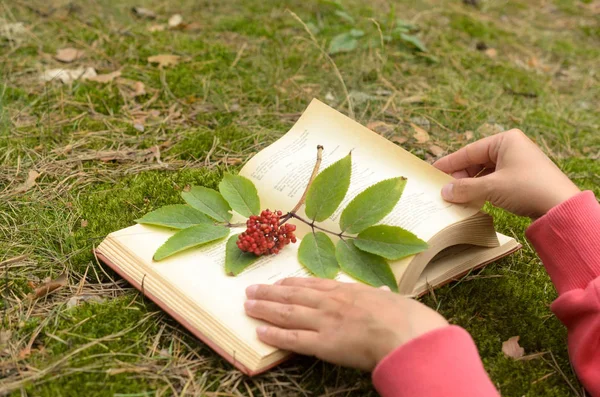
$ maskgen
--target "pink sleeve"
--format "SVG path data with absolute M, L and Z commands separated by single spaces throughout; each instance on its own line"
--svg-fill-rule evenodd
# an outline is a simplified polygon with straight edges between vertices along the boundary
M 583 384 L 592 396 L 600 396 L 600 206 L 591 191 L 581 193 L 551 210 L 544 216 L 531 225 L 526 234 L 538 253 L 559 293 L 559 297 L 550 307 L 568 329 L 568 343 L 570 358 L 577 374 Z
M 463 329 L 457 326 L 448 326 L 427 333 L 399 347 L 383 359 L 375 369 L 372 376 L 375 387 L 382 397 L 418 396 L 431 397 L 467 397 L 474 396 L 483 397 L 500 396 L 488 376 L 479 357 L 476 347 L 470 335 Z

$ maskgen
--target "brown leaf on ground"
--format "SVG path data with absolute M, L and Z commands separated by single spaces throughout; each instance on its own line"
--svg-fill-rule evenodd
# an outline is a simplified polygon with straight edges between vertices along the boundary
M 497 50 L 494 48 L 487 48 L 484 52 L 489 58 L 494 59 L 497 57 Z
M 525 353 L 524 348 L 520 346 L 518 342 L 521 336 L 515 336 L 510 338 L 502 344 L 502 351 L 506 357 L 514 359 L 518 359 L 522 357 Z
M 418 143 L 422 144 L 427 143 L 430 139 L 428 132 L 422 128 L 413 123 L 410 123 L 411 126 L 415 132 L 414 132 L 413 136 L 417 141 Z
M 66 305 L 67 309 L 69 309 L 75 307 L 79 305 L 83 302 L 88 302 L 101 303 L 105 300 L 101 297 L 96 295 L 83 294 L 85 295 L 77 295 L 72 297 L 68 300 Z
M 87 80 L 102 83 L 107 83 L 111 82 L 116 78 L 120 77 L 121 75 L 121 71 L 116 71 L 106 74 L 102 74 L 94 76 L 87 78 Z
M 57 60 L 64 63 L 70 63 L 74 61 L 79 59 L 84 56 L 84 51 L 69 47 L 67 48 L 59 49 L 54 57 Z
M 159 54 L 161 55 L 157 55 L 153 56 L 147 58 L 148 62 L 153 63 L 157 63 L 160 68 L 175 65 L 177 65 L 180 59 L 180 56 L 167 54 Z
M 123 78 L 119 78 L 117 81 L 122 92 L 125 96 L 133 98 L 147 94 L 145 86 L 146 85 L 142 82 Z
M 149 9 L 141 7 L 132 7 L 132 12 L 137 16 L 141 18 L 153 19 L 157 18 L 155 12 Z
M 62 287 L 66 286 L 68 283 L 67 273 L 65 272 L 59 276 L 55 279 L 48 281 L 44 283 L 38 287 L 29 295 L 30 299 L 37 299 L 45 296 Z
M 381 135 L 384 135 L 390 133 L 394 130 L 394 126 L 392 124 L 386 123 L 382 121 L 374 121 L 367 124 L 367 128 Z
M 466 107 L 469 104 L 467 100 L 459 95 L 457 93 L 454 97 L 454 101 L 457 105 L 464 106 Z
M 170 29 L 176 29 L 182 27 L 183 21 L 183 19 L 181 15 L 179 14 L 174 14 L 174 15 L 170 17 L 168 21 L 168 25 Z
M 88 221 L 84 219 L 82 219 L 81 222 L 81 228 L 84 228 L 88 226 Z
M 445 152 L 445 149 L 441 148 L 441 147 L 434 144 L 433 144 L 428 147 L 428 151 L 432 154 L 437 157 L 441 157 Z
M 504 131 L 504 127 L 500 125 L 495 123 L 485 123 L 478 127 L 477 132 L 478 132 L 482 135 L 487 137 Z
M 166 30 L 167 26 L 166 25 L 156 24 L 148 27 L 148 31 L 151 32 L 160 32 Z
M 59 68 L 61 69 L 51 69 L 44 71 L 40 77 L 41 81 L 48 81 L 59 80 L 65 84 L 69 84 L 76 80 L 86 80 L 92 77 L 97 76 L 95 69 L 91 67 L 86 68 L 68 69 Z
M 37 179 L 40 175 L 41 174 L 34 170 L 30 170 L 28 174 L 28 176 L 26 180 L 23 184 L 16 188 L 15 192 L 18 193 L 22 193 L 26 192 L 36 185 L 36 181 Z
M 195 32 L 201 30 L 202 26 L 202 24 L 198 22 L 191 22 L 193 23 L 185 24 L 183 27 L 184 30 L 190 32 Z
M 464 132 L 463 136 L 465 140 L 470 140 L 474 139 L 474 135 L 473 131 L 469 131 L 471 130 Z
M 408 140 L 408 138 L 404 136 L 401 136 L 397 135 L 390 138 L 391 141 L 400 145 L 401 145 L 407 142 Z

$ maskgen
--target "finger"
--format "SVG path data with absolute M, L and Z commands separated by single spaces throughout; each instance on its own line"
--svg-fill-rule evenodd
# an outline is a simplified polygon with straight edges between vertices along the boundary
M 289 329 L 294 329 L 317 330 L 323 316 L 319 310 L 297 305 L 290 305 L 267 301 L 247 300 L 244 305 L 246 313 L 251 317 L 263 320 L 275 325 Z
M 471 166 L 491 164 L 496 164 L 500 144 L 503 138 L 503 134 L 497 134 L 472 143 L 460 149 L 454 153 L 448 155 L 436 161 L 433 165 L 437 168 L 446 173 L 451 174 L 457 171 L 464 170 Z
M 323 292 L 310 288 L 297 286 L 277 285 L 263 285 L 252 285 L 246 289 L 246 294 L 249 299 L 270 301 L 288 304 L 295 304 L 313 308 L 317 308 L 320 302 L 324 299 Z
M 257 335 L 260 340 L 269 345 L 285 350 L 295 352 L 301 354 L 314 356 L 319 349 L 321 348 L 320 343 L 322 343 L 318 337 L 318 333 L 313 331 L 299 330 L 289 330 L 268 326 L 261 326 L 257 328 Z
M 317 278 L 315 277 L 295 277 L 293 278 L 287 278 L 279 281 L 275 284 L 287 286 L 294 286 L 310 288 L 322 291 L 329 291 L 338 287 L 343 283 L 334 280 Z
M 391 292 L 391 290 L 389 286 L 385 285 L 378 288 L 385 291 Z
M 442 197 L 447 201 L 455 203 L 482 203 L 489 199 L 490 189 L 493 184 L 493 175 L 489 175 L 484 177 L 474 178 L 468 178 L 458 179 L 444 186 L 442 190 Z

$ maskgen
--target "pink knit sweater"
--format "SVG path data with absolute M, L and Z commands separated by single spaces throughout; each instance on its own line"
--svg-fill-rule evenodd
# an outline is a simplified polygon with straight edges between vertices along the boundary
M 550 308 L 568 329 L 568 347 L 572 363 L 579 378 L 591 396 L 600 396 L 600 206 L 591 191 L 581 193 L 551 210 L 527 229 L 526 235 L 538 253 L 559 294 Z M 373 381 L 376 388 L 383 397 L 411 396 L 477 397 L 498 396 L 498 392 L 485 371 L 473 340 L 465 330 L 457 326 L 449 326 L 428 333 L 399 347 L 382 360 L 373 372 Z

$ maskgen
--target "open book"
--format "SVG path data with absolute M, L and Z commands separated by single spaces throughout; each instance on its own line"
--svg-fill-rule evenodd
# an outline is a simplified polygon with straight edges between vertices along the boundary
M 476 268 L 517 250 L 521 246 L 513 239 L 495 232 L 491 217 L 481 212 L 478 207 L 449 204 L 440 198 L 440 189 L 452 178 L 394 144 L 317 100 L 313 100 L 309 107 L 290 131 L 277 141 L 254 156 L 239 172 L 256 185 L 263 208 L 289 210 L 295 205 L 302 194 L 312 172 L 317 144 L 324 146 L 322 169 L 353 151 L 353 167 L 350 188 L 339 210 L 323 223 L 329 230 L 339 230 L 338 219 L 343 208 L 364 188 L 385 179 L 401 176 L 408 178 L 404 193 L 395 208 L 381 223 L 403 227 L 429 243 L 429 248 L 422 253 L 390 263 L 402 295 L 420 295 L 433 288 L 453 280 Z M 224 270 L 226 238 L 221 242 L 183 252 L 160 262 L 153 262 L 154 252 L 175 232 L 151 226 L 137 225 L 110 234 L 96 249 L 97 256 L 202 340 L 243 372 L 250 375 L 262 372 L 286 359 L 291 354 L 266 345 L 257 339 L 255 330 L 262 322 L 248 317 L 244 313 L 245 288 L 256 283 L 271 284 L 285 277 L 310 276 L 297 260 L 298 244 L 289 244 L 277 255 L 264 256 L 236 277 L 227 276 Z M 296 222 L 298 239 L 311 230 L 308 226 Z M 337 276 L 340 281 L 355 282 L 350 276 L 341 273 Z M 244 231 L 232 229 L 232 234 Z

